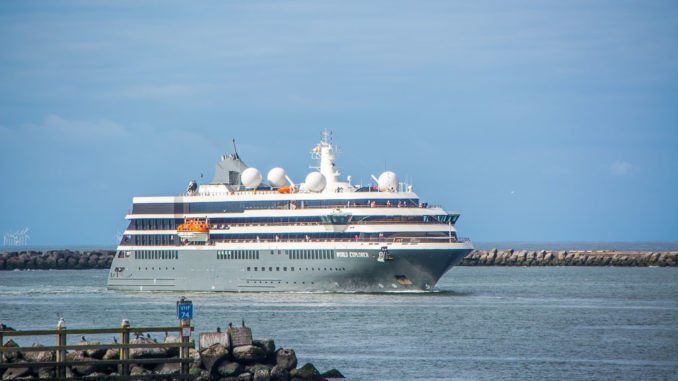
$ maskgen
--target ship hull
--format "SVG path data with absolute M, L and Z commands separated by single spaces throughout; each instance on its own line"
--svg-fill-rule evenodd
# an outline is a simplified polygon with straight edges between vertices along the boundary
M 329 254 L 318 257 L 301 259 L 288 254 L 289 250 L 276 248 L 251 250 L 242 258 L 232 259 L 222 254 L 226 251 L 207 246 L 171 248 L 177 252 L 176 256 L 167 255 L 167 259 L 144 259 L 134 250 L 120 250 L 111 268 L 108 281 L 109 289 L 137 291 L 209 291 L 252 292 L 305 291 L 318 292 L 408 292 L 433 290 L 439 279 L 452 267 L 457 264 L 474 248 L 468 243 L 434 244 L 424 248 L 396 247 L 374 243 L 368 247 L 343 247 L 326 250 Z

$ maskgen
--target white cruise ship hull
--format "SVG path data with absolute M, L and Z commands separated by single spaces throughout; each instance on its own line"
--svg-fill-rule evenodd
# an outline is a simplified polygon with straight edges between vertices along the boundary
M 440 278 L 453 266 L 460 262 L 472 249 L 470 242 L 420 243 L 401 243 L 387 244 L 379 242 L 351 243 L 335 243 L 310 242 L 299 244 L 249 244 L 238 249 L 212 245 L 198 246 L 170 246 L 141 251 L 148 248 L 122 247 L 113 263 L 108 282 L 109 289 L 143 291 L 207 291 L 252 292 L 305 291 L 318 292 L 411 292 L 432 290 Z

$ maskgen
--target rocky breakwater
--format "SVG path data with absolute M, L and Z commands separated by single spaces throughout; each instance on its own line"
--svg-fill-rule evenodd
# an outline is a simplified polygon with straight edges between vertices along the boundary
M 512 249 L 502 250 L 492 249 L 487 251 L 483 250 L 474 250 L 465 257 L 459 265 L 464 266 L 662 266 L 678 266 L 678 252 L 628 252 L 606 251 L 549 251 L 545 250 L 533 251 L 526 250 L 516 251 Z
M 318 381 L 344 377 L 338 370 L 334 369 L 321 374 L 312 363 L 308 363 L 298 368 L 296 353 L 293 349 L 276 348 L 274 340 L 270 338 L 252 339 L 251 330 L 243 325 L 242 327 L 231 327 L 225 332 L 218 332 L 199 333 L 199 349 L 190 348 L 189 353 L 190 363 L 189 372 L 191 381 Z M 177 379 L 180 373 L 180 364 L 175 362 L 131 364 L 129 374 L 132 378 L 170 380 Z M 120 376 L 118 367 L 114 365 L 88 365 L 75 365 L 66 367 L 66 376 L 81 379 L 107 379 L 107 376 Z M 0 362 L 0 372 L 3 380 L 37 377 L 48 379 L 55 377 L 55 368 L 17 367 L 4 370 Z M 114 360 L 119 359 L 120 349 L 69 350 L 66 355 L 66 361 Z M 34 352 L 13 352 L 9 351 L 2 354 L 4 362 L 13 363 L 44 362 L 55 361 L 54 351 Z M 179 354 L 178 348 L 130 348 L 129 359 L 177 358 Z M 129 344 L 144 344 L 158 342 L 153 337 L 143 335 L 131 340 Z M 163 338 L 165 343 L 178 343 L 182 340 L 178 336 L 169 335 Z M 8 340 L 4 343 L 4 347 L 18 347 L 14 341 Z M 100 344 L 99 342 L 85 341 L 84 339 L 75 345 Z M 35 342 L 32 347 L 39 347 L 43 345 Z
M 50 250 L 45 252 L 35 251 L 7 252 L 0 254 L 0 271 L 5 270 L 24 270 L 47 269 L 109 269 L 115 253 L 116 252 L 107 250 L 95 251 Z

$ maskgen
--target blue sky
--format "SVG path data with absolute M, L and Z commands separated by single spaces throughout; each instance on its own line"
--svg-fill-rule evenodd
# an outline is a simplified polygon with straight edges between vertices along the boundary
M 154 1 L 0 1 L 0 234 L 30 227 L 30 244 L 115 244 L 114 236 L 125 228 L 124 217 L 135 195 L 176 195 L 203 172 L 209 182 L 220 154 L 229 153 L 233 137 L 245 162 L 264 171 L 281 165 L 299 182 L 313 164 L 308 154 L 323 128 L 331 129 L 343 152 L 337 162 L 343 174 L 363 182 L 387 168 L 412 181 L 422 199 L 462 213 L 457 229 L 477 241 L 678 240 L 678 4 L 674 1 L 586 1 L 293 1 L 289 2 L 225 1 L 199 3 Z

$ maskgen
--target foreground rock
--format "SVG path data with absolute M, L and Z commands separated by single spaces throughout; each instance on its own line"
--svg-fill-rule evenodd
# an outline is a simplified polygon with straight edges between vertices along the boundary
M 251 339 L 251 330 L 243 325 L 242 327 L 229 327 L 228 335 L 214 335 L 223 338 L 221 342 L 216 342 L 199 351 L 191 348 L 189 352 L 190 363 L 188 372 L 195 380 L 206 381 L 214 380 L 233 381 L 318 381 L 330 378 L 344 378 L 336 368 L 321 374 L 311 362 L 298 369 L 296 353 L 293 349 L 276 348 L 273 338 Z M 66 361 L 83 362 L 82 365 L 73 365 L 66 368 L 66 376 L 86 379 L 101 379 L 118 374 L 116 366 L 83 363 L 102 359 L 107 360 L 119 359 L 120 351 L 115 349 L 78 349 L 67 352 Z M 130 365 L 130 375 L 142 377 L 158 376 L 164 379 L 174 379 L 179 375 L 181 367 L 179 363 L 143 363 Z M 22 367 L 7 369 L 0 373 L 2 380 L 39 377 L 49 379 L 55 376 L 54 368 Z M 28 352 L 23 356 L 18 352 L 3 352 L 3 361 L 17 364 L 54 361 L 55 353 L 51 351 L 37 352 Z M 179 354 L 163 348 L 136 348 L 130 350 L 130 359 L 151 359 L 174 358 Z M 142 344 L 157 342 L 149 337 L 137 337 L 129 343 Z M 164 342 L 181 342 L 177 336 L 167 336 Z M 9 348 L 18 346 L 13 340 L 6 340 L 4 346 Z M 83 339 L 75 345 L 99 344 L 98 342 L 88 341 Z M 41 343 L 34 343 L 32 347 L 42 347 Z

